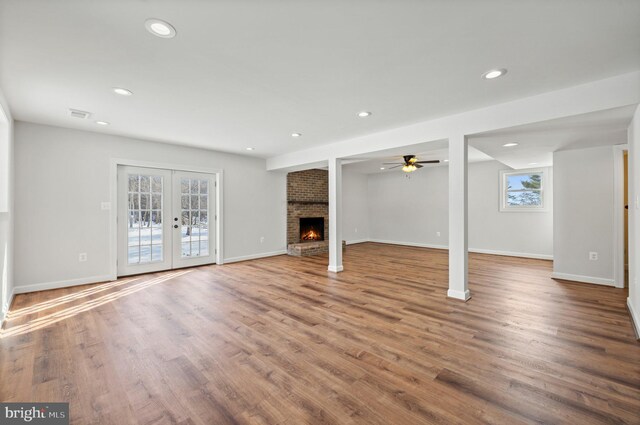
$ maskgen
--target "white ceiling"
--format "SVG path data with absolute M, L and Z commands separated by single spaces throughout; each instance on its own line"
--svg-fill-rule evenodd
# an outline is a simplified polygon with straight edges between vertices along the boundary
M 415 155 L 420 160 L 440 160 L 441 164 L 424 164 L 425 167 L 431 167 L 446 166 L 448 157 L 448 140 L 439 140 L 441 141 L 428 142 L 406 147 L 381 151 L 365 156 L 358 156 L 346 159 L 343 163 L 348 170 L 360 173 L 370 174 L 375 173 L 394 173 L 402 172 L 400 168 L 390 169 L 394 165 L 384 165 L 383 163 L 391 162 L 396 163 L 403 163 L 403 155 Z M 493 158 L 469 145 L 468 154 L 468 159 L 469 163 L 492 160 Z M 383 170 L 379 169 L 382 167 L 386 168 Z
M 257 149 L 250 154 L 265 157 L 297 150 L 616 75 L 640 69 L 640 0 L 591 0 L 539 1 L 527 0 L 392 1 L 338 0 L 310 1 L 259 0 L 248 1 L 0 0 L 0 86 L 16 119 L 241 153 L 247 145 Z M 177 37 L 170 40 L 154 37 L 145 30 L 144 21 L 151 17 L 167 20 L 177 28 Z M 493 67 L 508 67 L 507 76 L 487 82 L 479 75 Z M 68 107 L 93 112 L 91 121 L 82 121 L 68 116 Z M 118 97 L 109 90 L 117 85 L 134 91 L 132 97 Z M 361 109 L 374 112 L 365 119 L 355 116 Z M 98 127 L 92 120 L 110 121 L 111 127 Z M 304 133 L 302 138 L 291 139 L 291 132 Z
M 547 121 L 469 136 L 468 159 L 469 163 L 491 160 L 497 160 L 514 169 L 521 169 L 553 165 L 553 152 L 564 150 L 579 149 L 600 146 L 623 144 L 627 142 L 627 130 L 637 105 L 628 106 L 560 119 Z M 426 166 L 447 166 L 444 160 L 448 158 L 448 140 L 441 140 L 382 151 L 373 154 L 351 157 L 344 162 L 349 170 L 367 174 L 378 173 L 401 172 L 400 169 L 389 170 L 389 166 L 382 164 L 386 162 L 400 162 L 404 154 L 416 154 L 420 160 L 440 159 L 443 163 Z M 511 147 L 503 147 L 505 143 L 515 143 L 519 145 Z
M 629 106 L 527 125 L 486 133 L 469 136 L 469 146 L 477 149 L 512 168 L 519 169 L 543 166 L 551 166 L 553 162 L 553 152 L 567 150 L 600 146 L 623 144 L 627 142 L 627 129 L 633 116 L 636 106 Z M 516 147 L 503 147 L 508 143 L 519 143 Z

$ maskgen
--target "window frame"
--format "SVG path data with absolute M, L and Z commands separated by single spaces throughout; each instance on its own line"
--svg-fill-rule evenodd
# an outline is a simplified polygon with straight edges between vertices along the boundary
M 514 170 L 501 170 L 499 179 L 500 197 L 500 212 L 548 212 L 547 191 L 547 179 L 549 178 L 550 170 L 546 167 L 534 168 Z M 541 205 L 537 206 L 509 206 L 507 203 L 508 198 L 507 193 L 508 177 L 516 175 L 524 175 L 527 174 L 540 174 L 542 178 L 541 179 L 540 196 L 541 194 Z

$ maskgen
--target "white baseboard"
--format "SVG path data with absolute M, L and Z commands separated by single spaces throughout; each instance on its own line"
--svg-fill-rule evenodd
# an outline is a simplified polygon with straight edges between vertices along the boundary
M 338 272 L 342 272 L 344 269 L 344 267 L 342 265 L 338 266 L 333 266 L 329 265 L 327 269 L 328 271 L 336 273 Z
M 378 239 L 370 239 L 369 242 L 380 243 L 397 245 L 406 246 L 426 248 L 441 249 L 448 250 L 448 246 L 422 243 L 409 242 L 399 241 L 384 240 Z
M 100 275 L 96 276 L 67 280 L 24 285 L 16 285 L 14 288 L 14 294 L 17 294 L 33 292 L 74 286 L 112 281 L 116 279 L 116 277 L 111 275 Z
M 636 339 L 640 339 L 640 316 L 638 316 L 638 312 L 635 311 L 632 305 L 631 299 L 628 296 L 627 301 L 627 305 L 632 321 L 634 328 Z
M 469 248 L 468 251 L 474 253 L 508 256 L 526 258 L 538 259 L 553 260 L 553 255 L 527 253 L 506 251 L 477 248 Z M 448 250 L 448 245 L 442 245 L 410 242 L 407 242 L 375 239 L 370 239 L 371 242 L 417 247 L 427 248 Z
M 224 264 L 237 262 L 256 259 L 287 254 L 287 250 L 280 250 L 278 251 L 268 252 L 264 253 L 254 254 L 245 256 L 241 256 L 229 258 L 224 259 Z
M 346 245 L 350 245 L 362 243 L 368 242 L 371 241 L 367 238 L 365 239 L 352 240 L 348 240 L 346 241 Z
M 557 279 L 586 283 L 615 287 L 615 283 L 613 279 L 600 278 L 588 276 L 569 274 L 564 273 L 552 272 L 551 277 Z
M 553 255 L 543 254 L 538 254 L 517 252 L 503 251 L 499 250 L 495 250 L 476 248 L 469 248 L 469 252 L 485 254 L 495 255 L 516 257 L 538 259 L 553 260 Z
M 110 275 L 100 275 L 89 277 L 67 280 L 24 285 L 16 285 L 14 288 L 14 294 L 19 294 L 54 289 L 62 288 L 81 285 L 97 283 L 116 280 L 117 277 Z M 224 260 L 225 263 L 237 262 L 247 260 L 286 254 L 286 250 L 277 251 L 257 254 L 246 256 L 230 258 Z

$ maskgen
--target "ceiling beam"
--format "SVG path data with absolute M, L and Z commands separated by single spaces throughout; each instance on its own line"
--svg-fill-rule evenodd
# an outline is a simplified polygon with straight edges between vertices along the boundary
M 630 73 L 495 105 L 462 113 L 336 142 L 268 158 L 267 163 L 267 170 L 286 170 L 324 161 L 331 157 L 344 158 L 448 138 L 452 134 L 460 134 L 469 135 L 572 116 L 640 103 L 640 71 Z

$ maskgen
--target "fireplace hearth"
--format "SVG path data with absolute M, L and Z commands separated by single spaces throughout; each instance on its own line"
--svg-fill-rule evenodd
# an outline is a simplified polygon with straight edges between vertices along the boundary
M 300 242 L 324 241 L 324 217 L 299 217 L 300 238 Z

